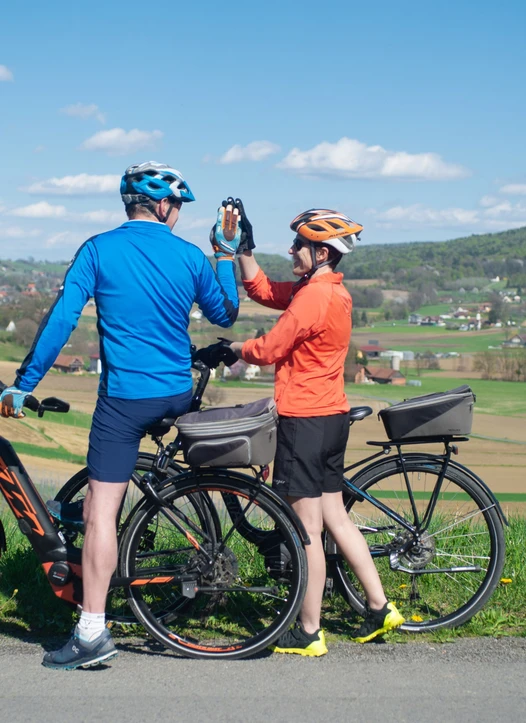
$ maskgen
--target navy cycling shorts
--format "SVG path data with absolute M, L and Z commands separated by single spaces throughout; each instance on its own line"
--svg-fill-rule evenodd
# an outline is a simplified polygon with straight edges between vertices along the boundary
M 185 393 L 166 397 L 150 399 L 127 399 L 107 397 L 99 397 L 92 420 L 87 461 L 90 479 L 106 482 L 124 482 L 130 479 L 137 460 L 140 443 L 146 432 L 154 423 L 165 417 L 178 417 L 188 410 L 192 396 L 192 389 Z

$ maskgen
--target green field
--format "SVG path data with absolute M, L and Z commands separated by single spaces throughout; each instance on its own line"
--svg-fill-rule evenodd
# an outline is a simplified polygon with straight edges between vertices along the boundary
M 526 415 L 526 385 L 520 383 L 457 378 L 440 378 L 428 373 L 419 378 L 422 383 L 421 387 L 387 385 L 364 385 L 346 384 L 345 389 L 346 393 L 353 396 L 359 396 L 365 399 L 379 399 L 391 403 L 395 403 L 402 400 L 430 393 L 447 391 L 463 384 L 469 385 L 473 390 L 477 399 L 476 405 L 477 413 L 481 413 L 506 416 Z

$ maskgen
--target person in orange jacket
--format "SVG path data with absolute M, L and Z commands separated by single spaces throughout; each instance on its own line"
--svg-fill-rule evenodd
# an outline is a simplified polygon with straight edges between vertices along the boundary
M 242 240 L 239 263 L 245 289 L 251 299 L 265 306 L 285 311 L 271 331 L 256 339 L 231 343 L 231 349 L 246 362 L 261 366 L 275 364 L 275 397 L 279 417 L 277 449 L 274 465 L 273 489 L 290 503 L 302 521 L 311 540 L 306 549 L 308 562 L 308 586 L 298 620 L 293 628 L 281 636 L 274 648 L 275 652 L 320 656 L 327 652 L 324 633 L 320 626 L 321 607 L 326 575 L 322 533 L 324 527 L 328 530 L 365 590 L 368 608 L 364 622 L 352 638 L 358 642 L 366 642 L 401 625 L 404 619 L 393 603 L 387 601 L 366 541 L 345 510 L 342 493 L 344 458 L 349 431 L 349 404 L 344 391 L 344 364 L 351 336 L 352 299 L 342 283 L 343 274 L 334 271 L 343 254 L 351 252 L 363 227 L 341 213 L 325 209 L 311 209 L 297 216 L 290 225 L 296 235 L 289 250 L 297 282 L 275 282 L 268 279 L 253 256 L 254 243 L 251 224 L 247 220 L 242 203 L 237 199 L 235 204 L 241 214 Z

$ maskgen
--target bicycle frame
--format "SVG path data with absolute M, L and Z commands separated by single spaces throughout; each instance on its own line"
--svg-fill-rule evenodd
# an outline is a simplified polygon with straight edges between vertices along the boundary
M 18 521 L 19 529 L 28 539 L 44 570 L 54 592 L 57 597 L 74 604 L 81 603 L 82 597 L 80 551 L 67 545 L 53 523 L 43 500 L 11 444 L 4 438 L 0 436 L 0 489 L 8 505 Z

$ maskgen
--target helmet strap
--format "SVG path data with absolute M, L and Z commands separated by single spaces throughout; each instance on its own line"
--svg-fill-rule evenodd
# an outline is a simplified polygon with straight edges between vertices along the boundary
M 310 248 L 312 267 L 304 276 L 303 278 L 310 279 L 315 272 L 319 269 L 330 264 L 332 260 L 328 259 L 322 263 L 317 263 L 316 256 L 316 250 L 318 247 L 315 243 L 311 242 L 309 244 Z

